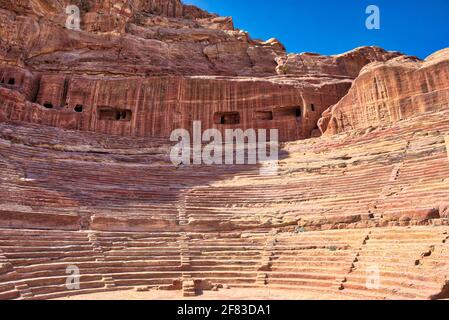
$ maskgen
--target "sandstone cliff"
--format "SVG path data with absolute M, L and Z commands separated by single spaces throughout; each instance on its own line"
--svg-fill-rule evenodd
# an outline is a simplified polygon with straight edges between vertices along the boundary
M 179 0 L 147 1 L 74 1 L 40 1 L 36 0 L 20 2 L 1 0 L 0 5 L 0 21 L 1 27 L 0 60 L 21 65 L 26 65 L 38 70 L 53 71 L 58 70 L 71 72 L 133 75 L 166 74 L 203 75 L 274 75 L 276 65 L 274 58 L 285 49 L 277 41 L 265 42 L 251 39 L 246 32 L 234 29 L 231 18 L 221 17 L 205 12 L 195 7 L 182 5 Z M 81 10 L 81 32 L 64 29 L 68 16 L 64 9 L 70 4 L 77 4 Z
M 254 40 L 245 32 L 235 29 L 231 18 L 214 15 L 175 0 L 0 0 L 0 299 L 45 299 L 98 292 L 129 290 L 180 290 L 184 296 L 191 296 L 204 289 L 249 288 L 272 299 L 272 290 L 279 290 L 281 297 L 368 299 L 447 299 L 449 295 L 449 165 L 448 50 L 440 51 L 424 61 L 374 47 L 364 47 L 336 56 L 322 56 L 314 53 L 288 54 L 279 40 Z M 259 165 L 174 166 L 168 157 L 172 146 L 167 137 L 174 128 L 190 128 L 194 120 L 202 120 L 204 128 L 278 128 L 282 141 L 292 141 L 281 145 L 278 175 L 261 176 Z M 64 29 L 67 4 L 77 4 L 81 10 L 81 32 Z M 67 268 L 77 266 L 81 274 L 79 290 L 67 290 Z M 380 286 L 368 288 L 367 273 L 375 267 Z M 321 129 L 328 134 L 317 139 L 296 140 L 319 136 L 318 121 Z M 237 291 L 226 290 L 235 300 Z
M 279 129 L 281 141 L 302 139 L 321 135 L 317 123 L 323 112 L 336 103 L 346 94 L 354 79 L 365 65 L 375 61 L 386 61 L 401 55 L 396 52 L 390 52 L 374 47 L 364 47 L 336 56 L 325 56 L 307 53 L 297 55 L 287 54 L 283 45 L 275 39 L 265 41 L 252 39 L 248 33 L 234 28 L 232 18 L 213 15 L 193 6 L 183 5 L 179 0 L 149 1 L 75 1 L 81 11 L 81 32 L 64 28 L 68 16 L 64 10 L 70 1 L 21 1 L 0 0 L 0 69 L 1 83 L 0 117 L 3 121 L 17 120 L 56 126 L 60 128 L 93 131 L 123 135 L 168 137 L 172 130 L 178 128 L 190 129 L 194 120 L 201 120 L 207 128 L 250 128 Z M 115 121 L 101 116 L 102 111 L 127 113 L 126 121 Z M 238 116 L 238 123 L 226 124 L 219 120 L 230 115 Z
M 384 62 L 372 63 L 364 68 L 347 95 L 337 104 L 325 112 L 320 122 L 320 129 L 328 134 L 332 134 L 354 130 L 367 129 L 371 127 L 388 126 L 396 122 L 430 111 L 437 111 L 449 108 L 449 49 L 444 49 L 430 56 L 424 61 L 411 57 L 400 57 Z

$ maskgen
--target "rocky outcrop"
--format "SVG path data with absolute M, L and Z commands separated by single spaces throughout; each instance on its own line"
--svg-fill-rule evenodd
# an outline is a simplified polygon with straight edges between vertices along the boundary
M 430 111 L 437 111 L 449 108 L 449 49 L 445 49 L 430 56 L 424 61 L 411 57 L 400 57 L 384 62 L 371 63 L 363 69 L 347 95 L 337 104 L 325 112 L 319 124 L 322 131 L 331 134 L 354 130 L 363 130 L 371 127 L 388 126 L 396 122 Z
M 339 56 L 301 55 L 286 55 L 284 46 L 274 38 L 266 41 L 254 40 L 246 32 L 234 29 L 232 19 L 207 13 L 195 7 L 182 5 L 179 1 L 82 1 L 76 3 L 81 11 L 81 32 L 64 29 L 66 15 L 63 8 L 68 2 L 34 0 L 22 5 L 5 0 L 0 3 L 1 27 L 0 62 L 0 75 L 3 80 L 0 118 L 4 120 L 17 120 L 56 126 L 60 128 L 136 136 L 169 137 L 172 130 L 179 128 L 191 129 L 193 120 L 201 120 L 204 126 L 223 130 L 231 128 L 279 129 L 282 142 L 320 136 L 317 123 L 323 112 L 336 103 L 347 93 L 352 81 L 363 66 L 373 61 L 385 61 L 400 54 L 373 47 L 361 48 Z M 128 116 L 118 121 L 100 116 L 101 110 L 127 112 Z M 231 113 L 239 115 L 239 122 L 226 126 L 216 119 Z
M 221 17 L 175 0 L 0 0 L 0 299 L 42 299 L 116 290 L 183 290 L 189 296 L 205 290 L 252 288 L 264 293 L 276 288 L 283 297 L 297 298 L 424 299 L 448 299 L 449 165 L 448 50 L 439 51 L 424 61 L 374 47 L 362 47 L 340 55 L 326 56 L 311 53 L 289 54 L 277 39 L 255 40 L 248 33 L 235 28 L 231 17 Z M 169 158 L 173 144 L 168 138 L 174 129 L 191 129 L 195 120 L 202 122 L 202 129 L 278 129 L 282 141 L 277 175 L 261 176 L 261 165 L 174 165 Z M 80 7 L 81 31 L 65 29 L 66 6 L 70 4 Z M 70 290 L 66 285 L 69 265 L 81 269 L 80 289 Z M 366 272 L 377 269 L 379 286 L 370 287 Z
M 359 48 L 345 54 L 330 57 L 313 54 L 287 55 L 284 47 L 276 38 L 265 41 L 252 39 L 248 33 L 234 28 L 232 18 L 210 14 L 194 6 L 184 5 L 179 0 L 133 1 L 106 0 L 100 1 L 34 1 L 22 2 L 0 0 L 0 75 L 3 79 L 0 117 L 4 120 L 17 120 L 56 126 L 60 128 L 136 136 L 168 137 L 173 130 L 179 128 L 191 129 L 193 121 L 200 120 L 205 127 L 223 130 L 230 128 L 279 129 L 281 141 L 288 141 L 321 136 L 317 123 L 323 112 L 342 98 L 363 66 L 374 61 L 386 61 L 401 54 L 374 47 Z M 80 11 L 81 31 L 75 31 L 64 28 L 68 16 L 64 9 L 70 4 L 79 6 Z M 106 110 L 126 113 L 125 119 L 105 118 L 100 114 Z M 225 124 L 220 119 L 228 114 L 238 115 L 239 123 Z
M 329 56 L 324 56 L 314 53 L 289 54 L 283 57 L 278 58 L 277 74 L 281 74 L 301 76 L 324 76 L 339 77 L 355 79 L 359 74 L 363 67 L 373 62 L 383 62 L 403 55 L 398 52 L 389 52 L 377 47 L 361 47 L 339 55 Z
M 35 0 L 20 4 L 15 1 L 1 0 L 0 5 L 0 61 L 21 66 L 27 65 L 35 70 L 46 71 L 67 71 L 81 73 L 134 75 L 138 74 L 143 76 L 164 74 L 203 75 L 255 75 L 260 76 L 275 75 L 276 64 L 274 60 L 278 54 L 283 54 L 283 47 L 272 43 L 252 40 L 247 33 L 235 29 L 231 18 L 212 15 L 192 6 L 184 6 L 178 0 L 150 1 L 81 1 L 73 3 L 66 1 L 41 1 Z M 74 31 L 63 28 L 69 15 L 64 12 L 68 4 L 78 4 L 80 11 L 81 31 Z

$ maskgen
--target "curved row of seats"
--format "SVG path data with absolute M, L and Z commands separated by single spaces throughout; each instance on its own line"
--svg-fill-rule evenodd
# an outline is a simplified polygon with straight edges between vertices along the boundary
M 357 137 L 338 136 L 332 140 L 324 138 L 286 144 L 283 151 L 288 155 L 280 160 L 280 174 L 276 177 L 263 177 L 250 166 L 172 166 L 168 156 L 170 146 L 167 142 L 138 138 L 133 149 L 130 138 L 118 137 L 114 142 L 111 137 L 84 133 L 83 143 L 71 133 L 62 135 L 58 129 L 27 126 L 0 125 L 0 143 L 2 171 L 3 202 L 52 213 L 73 214 L 81 208 L 100 217 L 153 217 L 173 221 L 180 220 L 179 203 L 184 202 L 183 217 L 193 225 L 203 224 L 218 225 L 228 222 L 235 228 L 254 228 L 258 226 L 292 224 L 301 219 L 318 219 L 324 215 L 329 218 L 359 215 L 395 216 L 397 221 L 409 211 L 432 208 L 449 198 L 449 191 L 446 187 L 449 167 L 444 139 L 449 127 L 445 118 L 448 112 L 440 112 L 405 121 L 391 128 L 376 131 Z
M 286 296 L 300 297 L 302 293 L 332 295 L 336 298 L 375 299 L 428 299 L 434 297 L 444 298 L 444 287 L 449 265 L 449 227 L 423 227 L 358 229 L 351 232 L 339 230 L 287 233 L 271 233 L 259 232 L 244 234 L 230 233 L 184 234 L 165 232 L 153 233 L 29 230 L 0 229 L 0 297 L 4 299 L 40 299 L 107 291 L 144 287 L 165 290 L 180 290 L 183 279 L 191 279 L 203 287 L 205 282 L 211 286 L 228 286 L 232 288 L 242 288 L 279 289 L 286 290 Z M 73 288 L 67 286 L 74 266 L 79 270 L 80 288 Z M 377 271 L 377 287 L 370 286 L 373 269 Z
M 446 120 L 449 112 L 445 111 L 435 114 L 428 114 L 415 119 L 402 122 L 390 128 L 375 131 L 359 136 L 340 135 L 331 139 L 326 138 L 290 143 L 283 149 L 288 153 L 288 157 L 280 161 L 280 175 L 276 177 L 247 177 L 236 175 L 233 179 L 218 181 L 210 186 L 200 186 L 192 188 L 186 195 L 186 216 L 195 220 L 220 218 L 239 222 L 256 217 L 260 221 L 274 225 L 280 225 L 297 221 L 301 219 L 317 219 L 357 215 L 386 218 L 380 223 L 398 223 L 403 216 L 420 210 L 436 208 L 440 202 L 449 201 L 449 191 L 447 184 L 449 177 L 449 163 L 444 139 L 449 133 L 449 125 Z
M 153 139 L 137 139 L 85 133 L 63 132 L 55 128 L 18 124 L 0 124 L 0 223 L 0 298 L 16 299 L 47 298 L 76 294 L 141 287 L 181 290 L 183 280 L 192 279 L 199 286 L 227 285 L 240 288 L 256 287 L 288 290 L 294 293 L 313 292 L 344 298 L 440 298 L 445 296 L 444 280 L 448 273 L 447 246 L 448 218 L 435 211 L 426 211 L 449 199 L 449 164 L 444 138 L 449 135 L 448 111 L 425 115 L 385 128 L 357 135 L 344 135 L 285 144 L 278 177 L 260 176 L 256 166 L 173 166 L 168 158 L 169 142 Z M 77 266 L 81 273 L 81 289 L 73 291 L 66 288 L 68 266 Z M 171 222 L 168 227 L 153 226 L 152 231 L 137 232 L 143 221 L 153 219 Z M 380 271 L 380 287 L 367 288 L 367 270 L 374 267 Z M 63 223 L 86 215 L 87 223 Z M 112 227 L 109 217 L 125 223 Z M 52 224 L 58 216 L 65 217 L 58 225 Z M 363 216 L 363 220 L 351 219 L 355 215 Z

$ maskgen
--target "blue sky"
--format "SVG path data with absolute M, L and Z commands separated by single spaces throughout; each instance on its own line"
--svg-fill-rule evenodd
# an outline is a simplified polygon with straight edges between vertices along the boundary
M 394 50 L 424 58 L 433 52 L 449 46 L 449 0 L 330 0 L 284 0 L 280 1 L 264 0 L 183 0 L 187 4 L 194 4 L 206 10 L 224 16 L 233 16 L 236 28 L 248 31 L 253 38 L 266 40 L 272 37 L 279 39 L 286 47 L 288 52 L 298 53 L 307 51 L 325 54 L 338 54 L 363 45 L 377 45 L 389 50 Z M 380 30 L 368 30 L 365 26 L 365 22 L 368 16 L 365 12 L 368 5 L 377 5 L 381 11 Z

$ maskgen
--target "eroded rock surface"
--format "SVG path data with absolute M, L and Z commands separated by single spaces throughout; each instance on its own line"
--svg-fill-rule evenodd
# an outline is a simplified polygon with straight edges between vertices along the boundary
M 2 119 L 27 121 L 69 129 L 93 131 L 124 135 L 168 137 L 173 130 L 179 128 L 191 129 L 193 120 L 201 120 L 205 127 L 223 130 L 230 128 L 279 128 L 282 142 L 319 136 L 318 121 L 324 111 L 339 101 L 346 93 L 362 67 L 374 61 L 386 61 L 401 54 L 374 47 L 363 47 L 341 55 L 328 57 L 315 54 L 286 55 L 284 46 L 274 38 L 264 41 L 252 39 L 248 33 L 234 28 L 231 18 L 214 15 L 176 1 L 80 1 L 76 3 L 81 10 L 81 32 L 64 28 L 68 15 L 64 12 L 69 1 L 30 1 L 22 2 L 2 0 L 0 4 L 0 63 Z M 101 116 L 102 111 L 111 113 L 126 112 L 125 121 L 116 121 Z
M 362 47 L 340 55 L 324 56 L 312 53 L 289 54 L 277 39 L 255 40 L 246 32 L 236 29 L 231 17 L 220 17 L 176 0 L 0 0 L 0 299 L 42 299 L 115 291 L 182 290 L 184 297 L 206 290 L 256 289 L 263 293 L 275 288 L 281 297 L 351 299 L 448 299 L 449 255 L 449 133 L 448 50 L 439 51 L 424 61 L 374 47 Z M 260 176 L 260 165 L 174 166 L 169 157 L 172 145 L 167 139 L 173 129 L 190 129 L 194 120 L 202 120 L 203 129 L 277 128 L 282 142 L 278 175 Z M 66 30 L 66 6 L 70 4 L 81 8 L 81 31 Z M 81 274 L 79 291 L 66 288 L 67 267 L 77 266 Z
M 367 129 L 371 127 L 387 126 L 404 119 L 408 119 L 426 112 L 443 110 L 449 108 L 449 49 L 444 49 L 430 56 L 424 61 L 409 57 L 400 57 L 384 62 L 378 62 L 370 64 L 364 68 L 347 95 L 337 104 L 325 112 L 319 124 L 322 130 L 332 134 L 354 130 Z

